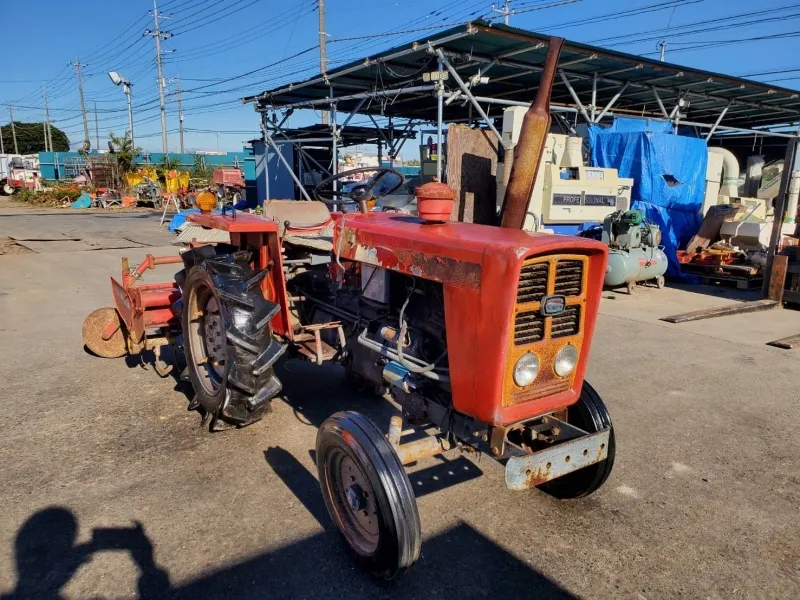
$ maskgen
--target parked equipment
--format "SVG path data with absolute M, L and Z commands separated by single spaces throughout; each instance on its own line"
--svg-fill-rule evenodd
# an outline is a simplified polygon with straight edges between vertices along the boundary
M 245 183 L 240 169 L 236 168 L 218 168 L 213 171 L 212 180 L 217 189 L 218 207 L 229 204 L 234 205 L 241 201 L 245 188 Z
M 418 201 L 429 220 L 398 213 L 369 211 L 370 201 L 394 192 L 396 186 L 379 187 L 390 173 L 402 183 L 402 175 L 393 169 L 377 168 L 372 178 L 345 191 L 334 185 L 355 175 L 346 171 L 318 183 L 313 202 L 271 200 L 264 207 L 264 217 L 236 212 L 211 213 L 215 195 L 201 192 L 196 201 L 202 212 L 187 217 L 198 228 L 193 245 L 179 257 L 184 265 L 173 284 L 143 290 L 134 282 L 113 295 L 124 328 L 103 312 L 86 343 L 91 348 L 109 341 L 121 331 L 139 347 L 157 337 L 178 340 L 177 327 L 195 397 L 190 405 L 203 411 L 213 430 L 248 425 L 264 417 L 281 386 L 273 366 L 285 352 L 314 362 L 339 361 L 353 383 L 389 392 L 403 412 L 392 417 L 387 431 L 356 412 L 337 412 L 322 424 L 317 435 L 316 458 L 322 494 L 329 512 L 358 564 L 379 578 L 392 579 L 413 564 L 420 555 L 420 524 L 414 493 L 403 466 L 454 448 L 486 453 L 505 466 L 506 485 L 515 491 L 536 487 L 560 499 L 590 495 L 606 481 L 615 460 L 615 435 L 607 407 L 584 377 L 599 304 L 608 250 L 601 242 L 584 238 L 528 234 L 520 230 L 529 193 L 509 191 L 502 228 L 440 221 L 455 193 L 439 182 L 420 187 Z M 524 149 L 536 155 L 549 121 L 549 97 L 562 40 L 552 37 L 540 89 L 525 125 L 531 129 Z M 534 183 L 535 171 L 519 159 L 512 174 L 513 191 Z M 331 205 L 354 205 L 358 212 L 328 212 Z M 140 274 L 162 260 L 151 258 L 134 272 Z
M 605 275 L 604 286 L 612 288 L 626 286 L 628 293 L 632 293 L 638 282 L 654 280 L 658 288 L 663 288 L 665 283 L 664 276 L 668 266 L 667 258 L 661 247 L 661 233 L 657 225 L 644 219 L 642 214 L 639 210 L 616 211 L 603 220 L 601 241 L 609 246 L 609 257 Z

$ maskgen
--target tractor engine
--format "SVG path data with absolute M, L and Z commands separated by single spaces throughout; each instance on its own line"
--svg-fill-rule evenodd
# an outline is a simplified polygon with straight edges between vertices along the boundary
M 340 357 L 350 381 L 360 389 L 382 393 L 388 390 L 409 417 L 416 420 L 437 422 L 451 404 L 449 382 L 442 284 L 377 267 L 356 263 L 343 263 L 341 268 L 335 263 L 327 267 L 320 266 L 294 277 L 288 284 L 292 292 L 303 299 L 299 304 L 298 321 L 306 325 L 342 321 L 345 337 L 345 345 Z M 333 331 L 324 332 L 323 339 L 332 346 L 340 345 Z

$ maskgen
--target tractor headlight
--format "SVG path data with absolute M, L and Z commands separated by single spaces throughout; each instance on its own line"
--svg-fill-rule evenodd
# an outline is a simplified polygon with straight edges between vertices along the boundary
M 538 357 L 534 354 L 529 352 L 522 355 L 518 360 L 515 365 L 513 373 L 513 379 L 517 386 L 522 387 L 529 385 L 534 381 L 538 374 L 540 365 Z
M 577 347 L 571 344 L 567 344 L 556 354 L 554 365 L 554 370 L 557 375 L 561 377 L 565 377 L 572 373 L 578 361 L 578 351 Z

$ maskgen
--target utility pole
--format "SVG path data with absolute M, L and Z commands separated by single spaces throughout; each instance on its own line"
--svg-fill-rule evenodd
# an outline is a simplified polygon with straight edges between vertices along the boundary
M 181 94 L 180 77 L 176 78 L 177 88 L 177 101 L 178 105 L 179 127 L 179 141 L 180 153 L 183 154 L 184 152 L 184 129 L 183 125 L 184 119 L 184 115 L 182 109 L 182 98 Z
M 173 36 L 168 32 L 162 32 L 160 28 L 159 17 L 157 6 L 157 0 L 153 0 L 153 13 L 155 31 L 145 30 L 144 35 L 148 35 L 156 39 L 156 60 L 158 75 L 158 84 L 162 134 L 162 151 L 166 154 L 168 150 L 167 125 L 166 119 L 165 96 L 164 92 L 165 86 L 165 81 L 163 76 L 161 42 Z
M 320 66 L 320 72 L 324 75 L 327 71 L 326 39 L 327 37 L 325 19 L 325 5 L 324 0 L 318 0 L 319 26 L 319 44 Z M 329 120 L 328 111 L 324 110 L 322 112 L 322 124 L 328 124 Z
M 43 133 L 44 151 L 47 152 L 49 151 L 48 140 L 48 133 L 47 124 L 48 118 L 46 100 L 46 95 L 44 95 L 45 103 L 45 117 L 43 121 Z M 44 87 L 43 85 L 43 95 L 44 93 Z
M 82 83 L 81 68 L 86 65 L 79 62 L 76 56 L 76 61 L 72 63 L 76 70 L 76 74 L 80 99 L 84 131 L 84 148 L 87 152 L 91 146 L 88 123 L 83 90 Z
M 95 100 L 94 105 L 95 126 L 96 140 L 96 148 L 99 152 L 100 146 L 99 130 L 98 119 L 97 106 L 97 102 Z
M 46 146 L 48 146 L 50 152 L 54 152 L 53 148 L 52 135 L 49 117 L 49 109 L 46 90 L 46 87 L 43 86 L 43 96 L 45 111 L 45 122 L 46 126 L 45 128 Z
M 661 62 L 665 62 L 665 55 L 667 43 L 666 40 L 661 40 L 657 45 L 657 46 L 660 50 L 660 60 Z
M 510 9 L 511 0 L 504 0 L 504 6 L 502 9 L 496 8 L 494 4 L 492 4 L 491 10 L 500 14 L 504 15 L 504 24 L 509 26 L 510 16 L 514 11 Z
M 19 154 L 18 149 L 17 140 L 15 132 L 15 127 L 14 123 L 13 110 L 11 103 L 8 103 L 8 105 L 10 116 L 10 122 L 12 134 L 14 150 L 14 154 Z

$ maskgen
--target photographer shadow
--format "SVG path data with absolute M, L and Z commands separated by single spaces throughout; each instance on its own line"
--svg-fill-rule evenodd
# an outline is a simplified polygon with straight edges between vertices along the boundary
M 18 580 L 13 592 L 2 596 L 3 600 L 31 599 L 54 600 L 62 598 L 61 591 L 81 566 L 91 561 L 93 554 L 104 551 L 123 550 L 128 552 L 139 569 L 138 592 L 140 598 L 153 598 L 163 596 L 170 588 L 169 574 L 155 564 L 152 544 L 140 522 L 128 528 L 98 528 L 93 530 L 91 542 L 77 545 L 78 521 L 71 511 L 62 507 L 50 507 L 33 514 L 19 529 L 15 541 L 15 557 Z

